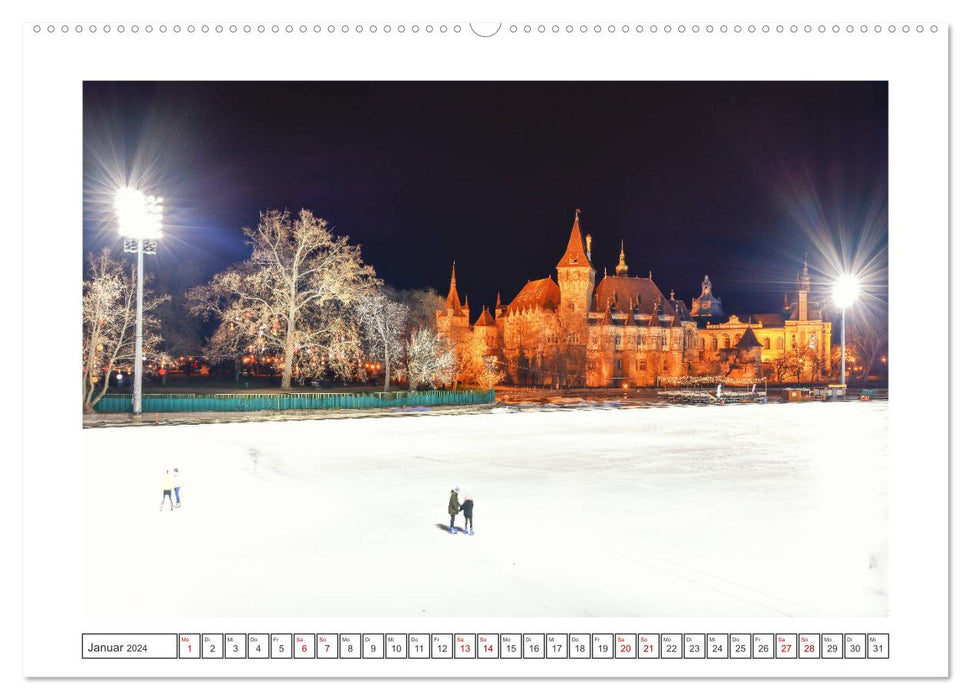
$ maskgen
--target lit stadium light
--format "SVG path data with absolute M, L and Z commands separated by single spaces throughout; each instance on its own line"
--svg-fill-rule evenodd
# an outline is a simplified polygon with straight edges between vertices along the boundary
M 163 202 L 162 198 L 144 194 L 138 190 L 130 187 L 123 187 L 116 192 L 114 205 L 119 224 L 119 234 L 126 238 L 145 240 L 154 240 L 162 237 L 162 222 Z
M 134 377 L 132 398 L 133 414 L 140 417 L 142 410 L 142 380 L 144 356 L 143 351 L 143 319 L 144 255 L 156 253 L 158 240 L 162 235 L 163 199 L 159 197 L 144 194 L 137 189 L 125 186 L 116 191 L 114 202 L 115 213 L 118 219 L 119 233 L 124 239 L 125 251 L 137 254 L 136 277 L 137 281 L 136 302 L 135 348 L 133 361 Z
M 834 281 L 832 294 L 833 302 L 836 307 L 844 310 L 853 304 L 860 295 L 861 287 L 859 278 L 854 275 L 848 274 L 843 274 Z

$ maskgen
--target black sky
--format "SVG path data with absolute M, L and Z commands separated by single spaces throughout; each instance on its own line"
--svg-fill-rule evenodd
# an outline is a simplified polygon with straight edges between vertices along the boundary
M 650 83 L 646 82 L 550 83 L 88 83 L 84 85 L 85 251 L 118 244 L 104 211 L 105 191 L 133 173 L 141 185 L 166 198 L 166 232 L 161 254 L 150 263 L 162 287 L 174 295 L 246 255 L 239 229 L 256 224 L 261 209 L 308 207 L 362 247 L 364 258 L 396 287 L 434 287 L 445 293 L 452 259 L 457 261 L 459 287 L 474 308 L 493 303 L 498 290 L 508 302 L 527 280 L 554 274 L 578 206 L 584 231 L 593 235 L 594 267 L 613 271 L 622 237 L 631 274 L 652 274 L 661 288 L 689 301 L 708 273 L 728 312 L 775 311 L 808 250 L 812 266 L 821 264 L 811 230 L 856 230 L 876 222 L 877 234 L 886 243 L 887 83 Z

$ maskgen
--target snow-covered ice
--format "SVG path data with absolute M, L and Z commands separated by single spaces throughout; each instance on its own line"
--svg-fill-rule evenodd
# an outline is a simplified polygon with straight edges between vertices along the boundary
M 282 616 L 878 616 L 887 614 L 887 402 L 726 406 L 493 412 L 463 415 L 98 429 L 84 430 L 83 571 L 85 612 L 91 615 Z M 455 485 L 475 499 L 475 537 L 446 533 L 448 492 Z M 163 470 L 178 466 L 182 472 L 182 509 L 159 511 Z

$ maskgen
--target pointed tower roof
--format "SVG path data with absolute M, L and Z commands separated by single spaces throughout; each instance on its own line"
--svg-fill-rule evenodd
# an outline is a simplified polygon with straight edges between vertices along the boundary
M 626 326 L 637 326 L 634 309 L 632 305 L 626 317 L 624 324 Z
M 628 272 L 628 266 L 626 265 L 624 248 L 623 239 L 621 239 L 621 245 L 618 265 L 615 268 L 617 276 L 626 277 Z
M 679 310 L 675 308 L 671 319 L 669 323 L 669 327 L 672 328 L 682 327 Z
M 451 309 L 454 313 L 458 314 L 462 312 L 462 306 L 457 289 L 456 280 L 455 261 L 453 261 L 451 276 L 450 288 L 445 303 L 446 310 Z
M 474 324 L 475 327 L 486 327 L 495 325 L 495 320 L 487 308 L 483 305 L 481 315 Z
M 581 230 L 579 223 L 579 216 L 580 210 L 577 208 L 573 225 L 566 250 L 557 265 L 557 268 L 570 267 L 584 268 L 593 269 L 589 261 L 584 250 Z
M 464 303 L 462 306 L 462 310 L 467 313 L 469 312 L 469 307 L 467 294 L 465 297 Z
M 735 348 L 745 349 L 755 347 L 762 347 L 762 344 L 757 339 L 751 328 L 749 326 L 742 335 Z
M 810 287 L 811 278 L 808 266 L 808 251 L 804 257 L 804 264 L 802 270 L 797 276 L 797 283 L 799 284 L 800 290 L 809 291 Z

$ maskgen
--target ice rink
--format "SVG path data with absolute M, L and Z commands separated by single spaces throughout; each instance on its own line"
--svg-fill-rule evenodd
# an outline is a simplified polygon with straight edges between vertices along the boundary
M 887 402 L 686 407 L 509 410 L 463 415 L 93 429 L 83 431 L 83 603 L 88 615 L 285 616 L 873 616 L 887 613 Z M 475 498 L 475 536 L 444 532 L 451 487 Z M 176 466 L 182 471 L 182 509 L 159 511 L 163 471 Z

